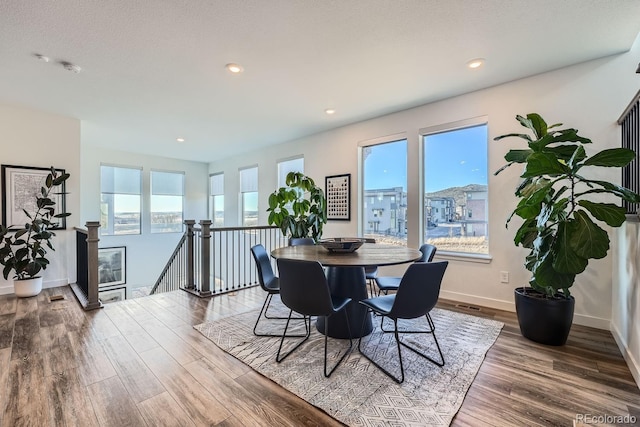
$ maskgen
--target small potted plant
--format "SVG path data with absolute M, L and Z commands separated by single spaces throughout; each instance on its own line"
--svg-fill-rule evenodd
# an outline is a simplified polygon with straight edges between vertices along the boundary
M 515 289 L 516 310 L 522 335 L 536 342 L 552 345 L 563 345 L 566 341 L 571 327 L 575 301 L 569 292 L 577 276 L 585 270 L 590 259 L 600 259 L 607 255 L 610 244 L 607 232 L 597 224 L 602 222 L 612 227 L 619 227 L 625 220 L 625 210 L 616 204 L 603 202 L 599 196 L 609 195 L 635 203 L 640 202 L 640 195 L 610 182 L 587 177 L 593 167 L 624 167 L 634 160 L 635 154 L 632 150 L 621 148 L 606 149 L 588 156 L 584 147 L 593 141 L 579 135 L 576 129 L 555 130 L 563 124 L 548 125 L 539 114 L 529 114 L 525 117 L 515 116 L 518 122 L 533 134 L 512 133 L 496 137 L 495 141 L 510 137 L 520 137 L 528 146 L 523 149 L 511 149 L 504 157 L 508 163 L 497 171 L 496 175 L 515 163 L 524 165 L 521 181 L 514 192 L 520 201 L 507 221 L 507 226 L 515 214 L 524 221 L 515 234 L 514 243 L 529 250 L 524 266 L 531 272 L 530 286 Z
M 321 238 L 323 227 L 327 222 L 326 207 L 326 200 L 323 190 L 316 186 L 313 179 L 299 172 L 289 172 L 286 177 L 286 186 L 278 189 L 269 196 L 268 221 L 269 225 L 275 225 L 279 227 L 285 237 L 294 238 L 313 238 L 316 242 Z
M 69 173 L 60 173 L 52 167 L 45 180 L 44 186 L 41 187 L 40 194 L 36 195 L 36 212 L 29 212 L 23 210 L 29 221 L 21 228 L 8 229 L 5 225 L 0 225 L 0 262 L 3 266 L 3 275 L 6 281 L 13 270 L 14 290 L 17 297 L 26 297 L 38 295 L 42 288 L 42 277 L 37 275 L 49 265 L 49 261 L 46 257 L 47 249 L 55 250 L 50 240 L 56 235 L 49 229 L 55 225 L 54 219 L 67 217 L 72 214 L 64 212 L 56 214 L 55 209 L 56 202 L 50 197 L 54 188 L 64 183 L 69 177 Z

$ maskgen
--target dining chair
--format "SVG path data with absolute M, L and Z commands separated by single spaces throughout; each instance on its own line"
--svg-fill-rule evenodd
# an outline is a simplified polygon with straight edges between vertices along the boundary
M 373 286 L 378 273 L 378 266 L 368 266 L 364 267 L 365 271 L 365 278 L 369 288 L 370 295 L 373 297 L 374 295 L 374 288 Z M 373 238 L 364 238 L 364 243 L 376 243 L 376 240 Z
M 381 276 L 375 278 L 375 282 L 378 288 L 378 296 L 383 292 L 385 295 L 389 293 L 389 291 L 397 291 L 402 278 L 400 277 Z M 437 250 L 436 246 L 429 244 L 424 244 L 418 249 L 422 254 L 421 258 L 414 262 L 432 262 L 433 259 Z
M 382 329 L 383 334 L 393 332 L 397 346 L 400 369 L 400 377 L 396 376 L 391 373 L 363 351 L 361 337 L 358 343 L 358 349 L 362 355 L 397 383 L 403 383 L 405 376 L 401 348 L 403 346 L 440 367 L 444 366 L 445 361 L 435 333 L 435 328 L 430 321 L 428 330 L 398 330 L 398 320 L 416 319 L 424 316 L 429 319 L 426 315 L 434 308 L 438 300 L 443 276 L 448 265 L 448 261 L 434 263 L 418 262 L 410 265 L 402 278 L 397 293 L 390 295 L 385 295 L 358 301 L 370 311 L 393 320 L 394 324 L 394 331 L 386 331 Z M 435 360 L 418 349 L 400 340 L 400 334 L 431 334 L 433 338 L 440 357 L 440 361 Z
M 290 238 L 289 241 L 289 246 L 314 245 L 315 245 L 315 242 L 313 238 Z
M 325 331 L 328 331 L 329 319 L 335 314 L 342 311 L 346 320 L 347 328 L 349 323 L 348 315 L 346 309 L 352 299 L 331 295 L 328 283 L 321 264 L 316 261 L 295 260 L 279 258 L 277 263 L 280 274 L 280 294 L 283 304 L 290 309 L 289 318 L 290 320 L 293 312 L 298 313 L 308 318 L 310 326 L 312 316 L 323 316 L 326 327 Z M 306 328 L 306 336 L 297 344 L 285 354 L 281 355 L 283 345 L 289 325 L 288 320 L 283 333 L 276 357 L 278 364 L 284 360 L 304 343 L 310 336 L 310 327 Z M 324 376 L 328 378 L 351 351 L 353 346 L 353 340 L 349 337 L 349 345 L 335 365 L 327 373 L 327 346 L 328 338 L 325 333 L 324 344 Z M 351 338 L 351 332 L 349 328 L 349 335 Z
M 264 315 L 264 319 L 279 320 L 289 319 L 289 317 L 277 316 L 269 316 L 267 312 L 272 300 L 273 296 L 280 293 L 279 278 L 274 274 L 269 257 L 263 245 L 259 244 L 254 246 L 250 249 L 257 266 L 258 276 L 258 280 L 261 287 L 267 294 L 259 315 L 255 323 L 253 330 L 254 335 L 259 336 L 280 337 L 281 334 L 258 333 L 257 330 L 260 320 Z M 304 335 L 289 335 L 292 337 L 303 337 Z M 295 319 L 303 319 L 300 317 L 295 317 Z M 307 320 L 305 316 L 305 327 Z

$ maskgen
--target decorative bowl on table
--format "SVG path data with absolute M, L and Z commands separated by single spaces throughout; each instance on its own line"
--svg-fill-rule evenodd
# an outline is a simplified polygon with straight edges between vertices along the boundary
M 319 241 L 319 245 L 323 246 L 326 249 L 331 252 L 342 253 L 350 253 L 355 252 L 364 242 L 365 244 L 365 239 L 357 238 L 327 238 Z

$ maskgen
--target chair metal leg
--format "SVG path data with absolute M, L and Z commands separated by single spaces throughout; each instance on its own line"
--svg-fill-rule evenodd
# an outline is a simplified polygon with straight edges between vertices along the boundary
M 401 384 L 404 380 L 404 373 L 401 354 L 400 346 L 401 345 L 397 344 L 399 354 L 400 362 L 401 373 L 401 377 L 399 378 L 395 376 L 375 361 L 368 355 L 363 351 L 362 345 L 362 335 L 358 342 L 358 349 L 362 356 L 368 360 L 385 374 L 391 378 L 396 382 Z M 364 329 L 364 321 L 362 330 L 361 328 L 361 334 Z M 368 311 L 372 311 L 370 308 Z M 399 341 L 396 342 L 399 343 Z
M 274 320 L 286 320 L 290 317 L 278 317 L 274 316 L 268 317 L 267 312 L 274 294 L 269 293 L 266 297 L 258 317 L 257 318 L 253 330 L 253 335 L 261 337 L 280 337 L 282 334 L 273 334 L 257 333 L 257 327 L 259 322 L 263 315 L 265 319 Z M 290 335 L 287 337 L 302 337 L 306 336 L 297 334 L 295 335 Z M 304 319 L 306 324 L 306 317 L 292 317 L 292 319 Z
M 430 328 L 429 330 L 407 331 L 400 331 L 400 333 L 435 333 L 435 325 L 429 313 L 428 312 L 425 316 Z M 381 320 L 381 324 L 380 327 L 383 333 L 392 333 L 395 331 L 393 330 L 388 330 L 384 329 L 383 325 L 384 319 L 384 315 Z
M 310 316 L 305 316 L 305 323 L 306 335 L 303 335 L 304 339 L 299 342 L 295 347 L 290 350 L 284 355 L 281 358 L 280 355 L 285 338 L 292 337 L 286 335 L 287 330 L 290 322 L 293 311 L 290 310 L 289 316 L 283 333 L 281 339 L 278 351 L 276 356 L 276 360 L 279 364 L 281 362 L 292 353 L 299 347 L 309 338 L 311 330 L 311 321 Z M 308 317 L 308 322 L 306 321 Z
M 402 383 L 404 380 L 404 371 L 401 346 L 403 346 L 440 367 L 444 366 L 445 362 L 443 355 L 435 334 L 435 328 L 432 321 L 430 323 L 431 331 L 399 331 L 397 319 L 394 319 L 394 331 L 382 331 L 385 332 L 393 332 L 394 334 L 398 350 L 398 354 L 401 374 L 398 378 L 381 366 L 362 351 L 361 345 L 362 337 L 360 339 L 358 345 L 358 349 L 362 355 L 377 367 L 384 373 L 398 383 Z M 440 363 L 417 349 L 408 345 L 400 340 L 399 333 L 427 333 L 432 334 L 440 356 Z
M 324 362 L 324 376 L 329 377 L 351 351 L 353 346 L 353 342 L 352 335 L 350 329 L 349 323 L 349 319 L 346 308 L 343 310 L 346 320 L 349 338 L 349 346 L 342 355 L 338 361 L 331 370 L 327 374 L 327 345 L 328 337 L 326 333 L 325 334 Z M 325 316 L 325 333 L 329 330 L 329 316 Z

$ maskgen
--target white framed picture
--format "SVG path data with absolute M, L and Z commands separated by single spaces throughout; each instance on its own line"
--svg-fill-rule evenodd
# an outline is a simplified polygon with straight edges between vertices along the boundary
M 119 287 L 121 288 L 106 289 L 98 292 L 98 296 L 101 302 L 104 304 L 120 301 L 126 300 L 126 287 Z
M 111 247 L 107 248 L 98 248 L 98 278 L 99 288 L 109 287 L 126 283 L 126 247 Z

